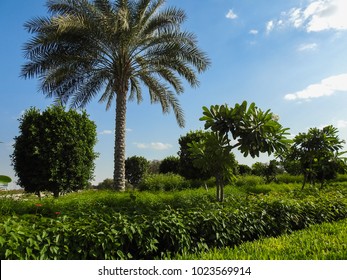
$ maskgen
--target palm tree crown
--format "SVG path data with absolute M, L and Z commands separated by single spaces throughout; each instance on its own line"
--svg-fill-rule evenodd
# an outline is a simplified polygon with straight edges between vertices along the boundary
M 176 96 L 184 92 L 182 77 L 193 87 L 200 85 L 196 74 L 205 71 L 209 64 L 206 54 L 198 49 L 195 35 L 181 30 L 181 25 L 186 17 L 184 11 L 176 8 L 164 8 L 164 0 L 93 0 L 50 0 L 46 3 L 51 16 L 34 18 L 25 24 L 26 29 L 34 36 L 24 46 L 25 56 L 28 62 L 23 65 L 21 75 L 26 78 L 38 77 L 40 81 L 40 88 L 45 95 L 76 107 L 83 107 L 100 93 L 99 102 L 106 102 L 106 109 L 110 108 L 114 100 L 116 101 L 115 169 L 114 173 L 115 187 L 124 190 L 125 130 L 126 101 L 135 99 L 139 104 L 142 100 L 142 87 L 148 88 L 151 103 L 160 103 L 164 114 L 172 109 L 180 126 L 184 127 L 184 116 Z

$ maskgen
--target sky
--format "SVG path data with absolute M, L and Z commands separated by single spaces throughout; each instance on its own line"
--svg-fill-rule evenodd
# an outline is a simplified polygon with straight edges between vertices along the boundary
M 179 150 L 178 139 L 190 131 L 204 128 L 204 123 L 198 120 L 202 115 L 202 107 L 206 106 L 227 104 L 232 107 L 241 101 L 254 102 L 263 110 L 269 109 L 278 116 L 283 127 L 290 128 L 290 134 L 294 136 L 313 127 L 321 128 L 327 125 L 333 125 L 338 128 L 340 138 L 347 141 L 347 0 L 167 0 L 165 5 L 183 9 L 188 17 L 182 28 L 197 35 L 199 47 L 210 57 L 211 67 L 199 76 L 200 86 L 193 89 L 186 85 L 184 94 L 178 97 L 185 114 L 186 125 L 183 129 L 178 126 L 173 113 L 163 115 L 159 104 L 151 105 L 147 96 L 141 104 L 128 102 L 127 116 L 126 156 L 143 156 L 150 160 L 160 160 L 171 155 L 176 155 Z M 0 24 L 1 28 L 0 63 L 0 123 L 0 174 L 11 176 L 14 180 L 9 187 L 15 187 L 15 176 L 10 157 L 13 151 L 14 138 L 19 135 L 19 118 L 30 106 L 43 110 L 52 104 L 53 100 L 46 98 L 38 89 L 38 79 L 25 80 L 19 77 L 21 66 L 26 62 L 21 48 L 31 38 L 22 25 L 27 21 L 38 16 L 48 16 L 44 0 L 0 0 Z M 114 107 L 107 111 L 105 104 L 101 104 L 94 100 L 85 108 L 90 117 L 97 125 L 98 142 L 94 150 L 99 153 L 96 163 L 94 184 L 113 177 L 113 157 L 115 112 Z M 239 163 L 250 165 L 257 161 L 266 162 L 270 159 L 265 155 L 255 159 L 245 158 L 236 151 L 236 157 Z

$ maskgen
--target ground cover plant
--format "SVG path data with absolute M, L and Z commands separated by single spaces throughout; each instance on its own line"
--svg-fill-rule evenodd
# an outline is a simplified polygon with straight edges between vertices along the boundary
M 175 256 L 175 259 L 208 259 L 212 260 L 235 259 L 250 260 L 248 259 L 259 260 L 339 260 L 347 260 L 347 218 L 340 221 L 332 223 L 326 223 L 312 226 L 307 229 L 301 230 L 291 234 L 286 234 L 276 238 L 272 237 L 251 242 L 247 242 L 233 248 L 215 249 L 209 252 L 201 254 L 179 256 Z
M 250 193 L 241 188 L 229 186 L 225 189 L 225 201 L 221 203 L 215 202 L 214 189 L 201 189 L 170 192 L 142 192 L 136 191 L 121 193 L 93 190 L 70 194 L 57 199 L 48 197 L 39 200 L 29 197 L 24 200 L 15 200 L 1 197 L 0 206 L 0 259 L 156 259 L 169 258 L 178 254 L 195 253 L 220 248 L 237 246 L 244 242 L 293 232 L 315 224 L 336 221 L 347 217 L 346 183 L 339 183 L 332 187 L 327 187 L 323 190 L 311 189 L 300 191 L 300 183 L 295 190 L 277 192 L 271 191 L 266 194 L 258 194 Z

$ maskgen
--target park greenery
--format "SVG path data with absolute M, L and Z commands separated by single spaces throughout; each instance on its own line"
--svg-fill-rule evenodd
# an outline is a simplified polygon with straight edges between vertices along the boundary
M 15 138 L 14 149 L 12 160 L 14 169 L 18 178 L 18 184 L 27 192 L 33 192 L 39 195 L 43 191 L 51 191 L 57 198 L 61 193 L 75 191 L 85 188 L 93 177 L 94 165 L 94 160 L 97 156 L 93 149 L 96 142 L 96 125 L 90 120 L 85 112 L 79 113 L 74 110 L 65 111 L 62 106 L 52 106 L 41 112 L 35 108 L 31 108 L 23 113 L 19 121 L 19 125 L 20 135 Z
M 186 14 L 180 9 L 163 7 L 164 0 L 126 0 L 122 1 L 98 0 L 59 0 L 46 2 L 52 16 L 45 18 L 36 18 L 26 23 L 26 28 L 33 36 L 24 47 L 27 62 L 22 69 L 22 76 L 26 78 L 39 77 L 41 91 L 47 96 L 55 98 L 57 104 L 42 111 L 35 108 L 28 109 L 19 120 L 19 135 L 15 138 L 12 161 L 21 191 L 0 191 L 0 259 L 177 259 L 346 259 L 346 236 L 340 233 L 345 232 L 347 215 L 347 167 L 341 140 L 336 127 L 311 128 L 289 140 L 289 129 L 281 126 L 279 117 L 269 109 L 265 111 L 248 102 L 203 107 L 200 120 L 204 123 L 204 130 L 191 131 L 179 137 L 179 152 L 162 160 L 150 161 L 140 156 L 125 157 L 125 136 L 126 104 L 128 100 L 142 101 L 142 86 L 148 88 L 151 102 L 161 104 L 164 114 L 172 109 L 180 126 L 184 125 L 183 113 L 175 94 L 184 93 L 183 80 L 193 87 L 200 85 L 196 75 L 206 70 L 210 62 L 206 55 L 199 49 L 194 35 L 181 30 Z M 69 103 L 74 107 L 83 107 L 99 93 L 108 110 L 116 101 L 116 118 L 113 178 L 108 178 L 92 187 L 95 153 L 96 127 L 85 111 L 64 108 Z M 233 153 L 238 149 L 243 156 L 255 158 L 264 153 L 272 156 L 267 163 L 257 162 L 250 166 L 239 163 Z M 7 184 L 12 179 L 1 174 L 0 183 Z M 317 236 L 326 241 L 317 244 Z

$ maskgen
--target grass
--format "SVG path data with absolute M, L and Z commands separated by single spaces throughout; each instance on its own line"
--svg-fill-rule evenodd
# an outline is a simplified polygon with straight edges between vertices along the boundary
M 347 219 L 339 221 L 332 223 L 325 223 L 309 227 L 308 229 L 297 231 L 291 234 L 286 234 L 276 238 L 272 237 L 250 242 L 243 243 L 242 245 L 231 248 L 219 249 L 214 249 L 207 253 L 176 256 L 175 259 L 190 259 L 213 260 L 224 260 L 228 259 L 247 260 L 347 260 Z

